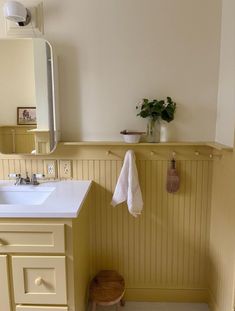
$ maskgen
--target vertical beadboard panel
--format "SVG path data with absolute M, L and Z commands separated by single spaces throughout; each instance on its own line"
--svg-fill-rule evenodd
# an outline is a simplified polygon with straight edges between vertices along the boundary
M 188 160 L 177 161 L 181 177 L 181 184 L 180 191 L 176 194 L 168 194 L 165 190 L 168 161 L 158 160 L 138 160 L 137 164 L 141 187 L 145 204 L 143 214 L 137 218 L 132 217 L 128 212 L 126 203 L 114 208 L 110 204 L 112 194 L 123 163 L 119 160 L 105 160 L 83 161 L 77 160 L 75 166 L 76 170 L 75 177 L 82 173 L 82 178 L 91 178 L 95 181 L 94 190 L 94 200 L 91 217 L 92 272 L 96 273 L 99 269 L 116 269 L 125 276 L 128 287 L 137 288 L 145 287 L 170 288 L 206 288 L 206 265 L 209 234 L 210 195 L 211 179 L 211 161 L 204 160 L 200 161 Z
M 235 197 L 235 181 L 234 177 L 235 173 L 235 160 L 234 153 L 226 154 L 220 162 L 214 163 L 213 172 L 212 201 L 211 216 L 211 225 L 209 253 L 209 284 L 211 311 L 234 310 L 235 303 L 234 282 L 235 273 L 234 266 L 234 253 L 235 237 L 234 233 L 235 223 L 235 211 L 234 207 Z
M 181 181 L 180 191 L 175 194 L 167 194 L 166 189 L 166 175 L 169 161 L 160 159 L 138 159 L 137 164 L 138 172 L 145 205 L 141 217 L 135 218 L 129 214 L 125 203 L 117 207 L 111 207 L 110 202 L 122 165 L 122 159 L 80 159 L 72 158 L 74 179 L 90 179 L 94 181 L 93 190 L 93 203 L 90 215 L 91 225 L 91 268 L 93 274 L 102 269 L 115 269 L 124 275 L 128 288 L 194 289 L 194 288 L 207 288 L 206 269 L 208 252 L 212 161 L 204 159 L 200 160 L 188 159 L 179 160 L 177 163 Z M 43 159 L 29 159 L 25 158 L 7 159 L 0 159 L 0 178 L 5 180 L 10 172 L 44 172 Z

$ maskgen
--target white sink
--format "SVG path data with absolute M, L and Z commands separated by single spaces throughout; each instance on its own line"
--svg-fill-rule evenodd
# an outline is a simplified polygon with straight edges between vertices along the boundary
M 15 185 L 10 181 L 0 181 L 0 218 L 75 218 L 78 216 L 84 201 L 88 193 L 92 183 L 91 181 L 52 181 L 44 182 L 36 186 L 30 185 Z
M 35 186 L 2 186 L 4 187 L 0 187 L 0 204 L 9 205 L 39 205 L 43 203 L 50 195 L 55 189 L 54 187 L 42 187 L 42 188 Z

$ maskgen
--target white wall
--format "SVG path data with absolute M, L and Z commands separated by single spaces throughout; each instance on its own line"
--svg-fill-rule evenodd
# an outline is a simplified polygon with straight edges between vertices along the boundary
M 172 139 L 185 140 L 214 140 L 215 132 L 219 57 L 221 0 L 76 0 L 59 1 L 55 0 L 44 0 L 44 21 L 45 37 L 52 42 L 58 56 L 59 68 L 62 140 L 120 140 L 119 132 L 123 129 L 145 129 L 146 122 L 136 117 L 135 105 L 142 97 L 157 98 L 171 96 L 178 104 L 176 119 L 172 126 L 175 131 Z
M 222 21 L 221 45 L 220 68 L 218 100 L 217 122 L 216 133 L 216 141 L 232 146 L 234 142 L 235 111 L 235 0 L 223 0 Z

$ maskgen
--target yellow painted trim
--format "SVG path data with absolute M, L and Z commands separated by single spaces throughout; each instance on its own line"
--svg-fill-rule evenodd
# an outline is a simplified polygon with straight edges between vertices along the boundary
M 234 149 L 235 148 L 226 145 L 215 142 L 209 142 L 208 141 L 207 146 L 214 148 L 214 149 L 222 151 L 222 150 L 227 151 L 233 151 Z
M 30 161 L 30 159 L 38 160 L 39 163 L 42 160 L 55 159 L 64 160 L 62 159 L 71 160 L 73 159 L 78 160 L 82 159 L 85 160 L 90 160 L 94 159 L 101 160 L 123 160 L 125 154 L 128 149 L 132 149 L 135 151 L 137 159 L 154 160 L 170 160 L 174 151 L 177 160 L 214 160 L 209 156 L 214 154 L 216 158 L 221 158 L 223 151 L 217 152 L 215 155 L 212 147 L 195 145 L 180 146 L 151 144 L 136 144 L 114 145 L 65 145 L 63 143 L 59 143 L 55 151 L 48 155 L 42 154 L 38 155 L 8 154 L 0 154 L 0 160 L 7 160 L 7 161 L 20 159 L 23 161 Z
M 213 162 L 213 172 L 212 195 L 211 204 L 210 227 L 210 236 L 208 258 L 208 281 L 210 293 L 210 299 L 211 311 L 230 311 L 234 310 L 234 280 L 235 276 L 234 271 L 234 229 L 235 219 L 234 214 L 235 190 L 235 154 L 231 153 L 224 153 L 223 158 L 219 161 Z
M 125 299 L 128 301 L 150 301 L 155 302 L 153 301 L 160 302 L 187 302 L 204 303 L 208 303 L 208 289 L 167 289 L 147 288 L 126 288 Z
M 151 143 L 147 143 L 143 142 L 130 144 L 122 141 L 82 141 L 80 142 L 60 142 L 59 144 L 66 146 L 141 146 L 150 146 L 148 147 L 155 146 L 153 147 L 162 146 L 177 146 L 183 146 L 181 147 L 188 146 L 201 146 L 210 147 L 217 150 L 225 150 L 232 151 L 233 149 L 232 147 L 215 142 L 179 142 L 169 142 Z
M 75 146 L 106 146 L 110 145 L 119 146 L 207 146 L 207 143 L 205 142 L 169 142 L 149 143 L 142 142 L 138 143 L 126 143 L 122 141 L 83 141 L 79 142 L 60 142 L 60 144 L 72 146 L 74 145 Z
M 29 128 L 33 129 L 37 126 L 35 125 L 1 125 L 0 128 L 1 129 L 13 128 L 16 129 L 20 128 L 25 129 L 29 129 Z
M 215 299 L 212 292 L 211 291 L 210 289 L 208 292 L 209 300 L 208 298 L 208 303 L 210 311 L 219 311 L 218 307 L 215 301 Z
M 0 302 L 0 309 L 6 311 L 11 311 L 10 293 L 9 280 L 8 258 L 8 256 L 6 255 L 2 255 L 1 253 L 0 258 Z
M 68 307 L 67 306 L 63 307 L 57 306 L 31 306 L 21 305 L 17 305 L 16 307 L 16 311 L 68 311 Z
M 32 132 L 45 133 L 43 132 L 49 133 L 50 132 L 49 129 L 42 129 L 35 128 L 35 129 L 29 130 L 27 131 Z

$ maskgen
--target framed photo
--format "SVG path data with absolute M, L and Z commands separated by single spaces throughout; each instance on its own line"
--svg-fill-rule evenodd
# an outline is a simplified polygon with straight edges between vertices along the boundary
M 36 113 L 36 107 L 17 107 L 17 124 L 20 125 L 35 125 L 37 124 Z

